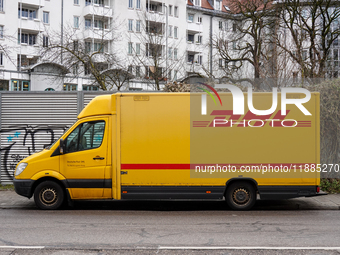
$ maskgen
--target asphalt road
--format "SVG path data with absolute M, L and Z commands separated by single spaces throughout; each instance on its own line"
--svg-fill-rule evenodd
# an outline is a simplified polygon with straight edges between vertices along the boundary
M 122 203 L 110 204 L 109 208 L 102 204 L 92 203 L 79 204 L 71 210 L 43 211 L 34 208 L 12 209 L 0 209 L 0 254 L 98 254 L 161 254 L 282 254 L 340 254 L 340 244 L 340 210 L 295 210 L 291 208 L 287 210 L 256 210 L 244 212 L 229 211 L 222 202 L 203 202 L 198 205 L 192 202 L 178 203 L 174 202 L 170 203 L 146 202 L 148 205 L 137 205 Z M 314 247 L 316 250 L 307 250 L 302 248 L 297 250 L 282 250 L 291 247 Z M 37 250 L 21 249 L 24 245 Z M 325 247 L 336 247 L 329 251 L 324 250 Z M 274 250 L 264 250 L 260 248 L 272 247 Z M 183 247 L 183 249 L 171 250 L 175 247 Z M 229 247 L 236 247 L 242 250 L 234 250 Z M 246 250 L 250 247 L 256 247 L 252 250 Z M 187 246 L 194 249 L 185 249 Z

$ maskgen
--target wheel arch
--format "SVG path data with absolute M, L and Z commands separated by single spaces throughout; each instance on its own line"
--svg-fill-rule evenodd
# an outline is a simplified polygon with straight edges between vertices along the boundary
M 254 188 L 256 193 L 257 191 L 258 193 L 258 185 L 257 181 L 252 178 L 247 178 L 239 177 L 235 177 L 237 178 L 232 178 L 227 181 L 226 184 L 224 192 L 224 197 L 226 194 L 226 192 L 228 188 L 228 186 L 232 184 L 232 183 L 239 182 L 246 182 L 250 183 Z
M 32 186 L 31 193 L 33 195 L 37 186 L 41 183 L 45 181 L 52 181 L 57 183 L 64 191 L 65 192 L 66 192 L 66 188 L 63 182 L 60 180 L 54 177 L 46 176 L 48 177 L 43 177 L 35 181 Z

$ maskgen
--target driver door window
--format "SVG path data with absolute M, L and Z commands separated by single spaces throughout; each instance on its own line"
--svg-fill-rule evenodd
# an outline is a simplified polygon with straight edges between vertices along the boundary
M 76 129 L 72 131 L 66 139 L 66 143 L 65 153 L 69 153 L 86 150 L 97 148 L 99 148 L 102 144 L 105 127 L 105 121 L 92 121 L 90 122 L 86 122 L 79 125 Z

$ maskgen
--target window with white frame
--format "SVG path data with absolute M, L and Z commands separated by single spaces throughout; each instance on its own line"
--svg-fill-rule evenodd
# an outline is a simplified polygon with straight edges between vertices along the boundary
M 74 0 L 74 4 L 77 5 L 79 5 L 79 0 Z
M 85 4 L 86 6 L 91 5 L 92 5 L 92 0 L 85 0 Z
M 176 48 L 174 48 L 174 59 L 177 60 L 178 58 L 178 49 Z
M 78 16 L 74 16 L 74 28 L 79 28 L 79 17 Z
M 175 26 L 174 29 L 174 38 L 178 38 L 178 27 Z
M 171 47 L 168 49 L 168 58 L 171 59 L 172 59 L 173 53 L 173 51 Z
M 140 43 L 136 43 L 136 54 L 139 55 L 140 55 L 140 46 L 141 44 Z
M 4 0 L 0 0 L 0 11 L 3 12 L 4 10 Z
M 173 26 L 169 25 L 169 31 L 168 29 L 169 37 L 170 37 L 174 36 L 172 34 L 172 30 Z
M 221 21 L 219 21 L 219 30 L 223 30 L 223 22 Z
M 133 0 L 128 0 L 128 8 L 133 8 Z
M 219 67 L 220 69 L 223 68 L 223 59 L 221 57 L 219 60 Z
M 132 54 L 133 52 L 133 46 L 132 42 L 128 42 L 128 54 Z
M 189 22 L 193 22 L 194 20 L 194 14 L 190 14 L 189 12 L 188 16 L 188 20 Z
M 142 21 L 138 20 L 136 22 L 136 32 L 141 32 L 141 22 Z
M 171 5 L 169 5 L 169 15 L 172 16 L 173 14 L 173 6 Z
M 141 4 L 140 0 L 136 0 L 136 9 L 141 9 Z
M 32 20 L 37 18 L 37 10 L 35 9 L 22 8 L 21 10 L 19 6 L 18 11 L 18 18 L 26 18 Z
M 4 26 L 0 26 L 0 39 L 3 39 L 4 37 Z
M 18 43 L 26 44 L 30 45 L 34 45 L 36 44 L 36 40 L 37 34 L 31 34 L 25 33 L 21 33 L 21 37 L 19 32 L 18 34 Z
M 48 36 L 45 36 L 44 34 L 43 39 L 43 47 L 48 47 Z
M 221 1 L 219 0 L 215 0 L 215 10 L 221 10 Z
M 137 66 L 135 67 L 136 71 L 136 77 L 140 77 L 141 75 L 141 70 L 140 66 Z
M 202 17 L 198 16 L 197 21 L 197 23 L 200 23 L 198 24 L 202 23 Z
M 178 6 L 175 6 L 174 9 L 174 15 L 175 17 L 179 17 L 178 8 Z
M 201 6 L 201 1 L 199 0 L 194 0 L 194 5 L 197 6 Z
M 200 65 L 202 65 L 202 61 L 203 57 L 202 55 L 198 55 L 197 59 L 197 63 Z
M 4 64 L 3 59 L 4 55 L 3 52 L 0 52 L 0 66 L 3 66 Z
M 43 23 L 48 24 L 49 24 L 49 12 L 45 12 L 44 10 L 43 15 Z
M 133 31 L 133 20 L 129 19 L 128 22 L 128 31 Z
M 174 74 L 173 79 L 175 82 L 177 79 L 177 75 L 178 71 L 176 70 L 174 70 Z
M 85 29 L 90 29 L 92 27 L 92 23 L 91 19 L 85 19 Z
M 203 36 L 199 35 L 197 37 L 197 44 L 202 44 L 202 37 Z

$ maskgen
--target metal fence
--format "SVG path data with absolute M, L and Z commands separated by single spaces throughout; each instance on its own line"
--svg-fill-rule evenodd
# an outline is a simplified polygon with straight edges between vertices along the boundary
M 17 163 L 24 158 L 32 154 L 41 150 L 45 147 L 50 145 L 59 137 L 77 120 L 77 116 L 80 112 L 88 103 L 93 98 L 98 95 L 105 94 L 112 94 L 112 92 L 93 92 L 80 91 L 76 92 L 0 92 L 0 103 L 1 107 L 0 112 L 0 149 L 1 153 L 0 176 L 0 184 L 11 184 L 15 168 Z

